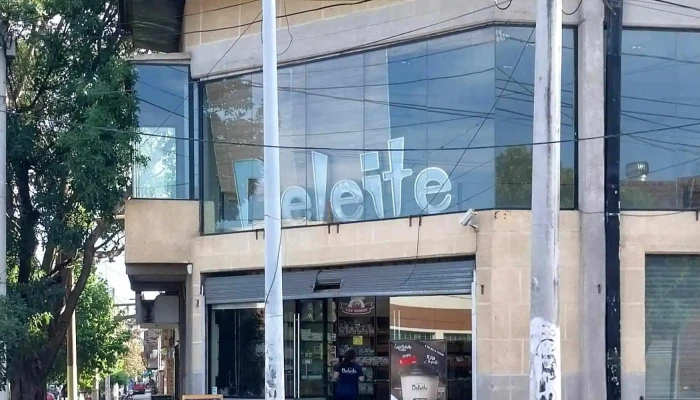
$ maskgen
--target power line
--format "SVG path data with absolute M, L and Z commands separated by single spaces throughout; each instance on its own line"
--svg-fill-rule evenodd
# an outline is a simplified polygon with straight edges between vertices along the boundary
M 477 131 L 471 139 L 445 180 L 432 198 L 428 201 L 419 214 L 419 219 L 425 211 L 432 203 L 442 191 L 446 183 L 449 182 L 452 176 L 473 142 L 483 127 L 487 119 L 485 117 Z M 420 256 L 420 237 L 422 224 L 419 223 L 417 231 L 416 250 L 413 269 L 405 281 L 400 284 L 399 287 L 404 285 L 411 279 L 415 272 L 419 256 Z M 504 90 L 507 86 L 521 60 L 527 48 L 527 42 L 521 52 L 511 74 L 508 76 L 508 80 L 503 89 L 491 108 L 488 114 L 492 114 L 498 103 L 498 98 L 503 95 Z M 535 32 L 535 28 L 533 28 L 528 39 L 528 43 Z M 485 190 L 477 194 L 477 196 L 486 191 Z
M 273 146 L 280 149 L 291 150 L 327 151 L 344 152 L 392 152 L 396 151 L 407 152 L 446 151 L 498 149 L 527 146 L 534 146 L 561 143 L 573 143 L 591 140 L 596 140 L 605 139 L 611 137 L 618 137 L 631 136 L 686 128 L 700 126 L 700 122 L 696 122 L 686 124 L 643 130 L 627 132 L 622 132 L 617 134 L 596 136 L 583 138 L 562 139 L 558 141 L 538 142 L 527 142 L 511 144 L 477 146 L 469 147 L 458 146 L 454 147 L 417 147 L 401 149 L 377 148 L 356 148 L 348 147 L 342 148 L 318 146 L 297 146 L 285 145 Z M 178 140 L 199 142 L 203 143 L 226 144 L 244 147 L 264 148 L 270 146 L 265 144 L 218 140 L 214 140 L 195 138 L 177 138 Z M 113 128 L 74 123 L 70 124 L 59 121 L 43 120 L 43 121 L 71 127 L 100 130 L 105 132 L 118 133 L 134 133 L 134 131 L 130 131 Z M 171 138 L 173 137 L 163 135 L 144 132 L 138 132 L 141 136 L 146 136 L 164 138 Z M 678 143 L 679 145 L 683 145 L 696 147 L 694 145 Z M 696 146 L 700 149 L 700 145 Z
M 563 14 L 570 16 L 576 14 L 576 13 L 580 8 L 583 2 L 583 0 L 580 0 L 577 6 L 572 12 L 568 12 L 562 9 Z
M 660 3 L 673 6 L 680 8 L 692 10 L 700 12 L 700 8 L 683 4 L 682 4 L 667 0 L 652 0 L 658 3 Z

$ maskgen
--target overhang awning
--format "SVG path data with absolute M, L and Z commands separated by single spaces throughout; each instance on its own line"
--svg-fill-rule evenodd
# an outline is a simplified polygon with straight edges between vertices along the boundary
M 136 48 L 168 53 L 179 51 L 185 0 L 119 0 L 119 19 L 122 32 L 130 36 Z

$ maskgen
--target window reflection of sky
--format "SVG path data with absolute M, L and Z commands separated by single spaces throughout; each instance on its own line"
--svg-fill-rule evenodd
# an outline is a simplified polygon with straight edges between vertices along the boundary
M 282 146 L 360 149 L 386 149 L 389 139 L 405 138 L 404 148 L 476 147 L 530 143 L 532 139 L 534 52 L 532 27 L 500 27 L 482 29 L 286 68 L 279 69 L 280 133 Z M 444 212 L 455 212 L 472 208 L 495 208 L 501 206 L 529 208 L 529 177 L 515 176 L 509 184 L 526 190 L 507 201 L 496 184 L 495 158 L 505 150 L 491 148 L 472 150 L 404 151 L 404 168 L 413 170 L 413 175 L 405 179 L 402 187 L 401 216 L 416 215 L 422 212 L 414 197 L 414 182 L 419 172 L 428 167 L 437 167 L 449 174 L 452 185 L 450 207 Z M 315 211 L 314 182 L 311 152 L 294 149 L 281 149 L 282 191 L 291 186 L 301 186 L 309 192 Z M 565 29 L 564 43 L 562 137 L 569 140 L 574 137 L 575 42 L 573 30 Z M 322 150 L 328 157 L 328 191 L 338 180 L 349 179 L 362 186 L 363 173 L 360 168 L 360 155 L 358 151 Z M 231 163 L 237 159 L 262 157 L 258 150 L 238 148 L 216 158 L 216 171 L 207 172 L 219 176 L 224 197 L 234 198 L 231 169 Z M 250 142 L 250 131 L 225 128 L 219 120 L 209 125 L 216 140 Z M 255 109 L 261 108 L 261 77 L 259 73 L 232 79 L 252 86 L 252 104 Z M 235 99 L 228 104 L 221 102 L 225 81 L 205 84 L 209 100 L 219 106 L 234 108 Z M 562 144 L 562 166 L 572 169 L 574 162 L 574 143 Z M 384 215 L 393 217 L 390 182 L 384 182 Z M 371 198 L 365 191 L 363 219 L 377 219 Z M 389 151 L 380 151 L 380 172 L 389 170 Z M 204 195 L 221 208 L 220 193 L 213 187 Z M 251 109 L 244 118 L 253 119 L 256 111 Z M 441 202 L 446 194 L 437 195 L 433 203 Z M 212 110 L 217 116 L 221 120 L 220 111 Z M 256 141 L 262 141 L 261 133 Z
M 185 199 L 190 197 L 189 157 L 189 140 L 188 103 L 189 71 L 188 66 L 178 66 L 154 64 L 139 64 L 135 67 L 139 76 L 135 86 L 135 93 L 139 102 L 139 126 L 151 136 L 144 135 L 138 150 L 140 155 L 148 158 L 146 166 L 136 165 L 134 169 L 134 178 L 135 182 L 134 195 L 138 197 L 176 198 Z
M 697 45 L 700 33 L 692 32 L 626 30 L 623 35 L 622 76 L 621 167 L 621 178 L 623 182 L 622 206 L 629 208 L 685 208 L 698 203 L 693 200 L 695 189 L 694 177 L 700 176 L 700 152 L 697 147 L 700 143 L 700 120 L 697 116 L 700 109 L 700 49 Z M 632 163 L 648 163 L 648 173 L 636 172 L 625 168 Z M 638 192 L 627 195 L 624 189 L 625 184 Z M 650 183 L 635 183 L 639 180 L 645 180 Z

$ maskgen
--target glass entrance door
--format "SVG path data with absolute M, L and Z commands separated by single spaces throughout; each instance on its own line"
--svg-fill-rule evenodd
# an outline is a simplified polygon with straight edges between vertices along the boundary
M 330 377 L 328 373 L 328 360 L 329 340 L 334 331 L 332 323 L 328 315 L 329 308 L 326 300 L 284 301 L 284 318 L 285 390 L 286 398 L 293 399 L 325 399 L 328 392 L 328 384 Z

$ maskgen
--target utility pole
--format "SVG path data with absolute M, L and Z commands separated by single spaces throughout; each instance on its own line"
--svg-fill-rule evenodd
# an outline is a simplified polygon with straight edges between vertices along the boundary
M 6 189 L 7 185 L 6 176 L 6 167 L 7 163 L 6 152 L 7 98 L 7 82 L 6 34 L 8 30 L 8 25 L 3 16 L 0 16 L 0 211 L 0 298 L 7 295 L 6 237 Z M 5 389 L 0 392 L 0 400 L 8 400 L 9 396 Z
M 547 143 L 533 146 L 531 265 L 530 374 L 530 400 L 561 400 L 561 351 L 559 317 L 559 247 L 558 216 L 560 205 L 560 142 L 562 35 L 562 0 L 537 0 L 535 61 L 533 143 Z
M 262 0 L 263 58 L 264 140 L 264 194 L 265 270 L 265 400 L 281 400 L 285 399 L 284 373 L 282 271 L 280 181 L 279 150 L 278 91 L 276 25 L 276 0 Z
M 66 391 L 68 400 L 78 400 L 78 389 L 77 366 L 76 322 L 74 310 L 71 316 L 71 320 L 68 329 L 66 338 L 67 352 L 67 387 Z M 73 290 L 74 282 L 73 269 L 67 270 L 68 276 L 68 284 L 66 292 L 66 297 Z
M 606 15 L 607 27 L 606 31 L 605 88 L 605 225 L 605 253 L 606 257 L 605 280 L 606 309 L 605 317 L 606 359 L 606 391 L 608 400 L 620 400 L 622 395 L 621 388 L 621 320 L 620 303 L 621 299 L 620 242 L 620 163 L 621 151 L 620 147 L 621 117 L 621 57 L 623 14 L 623 0 L 610 0 L 606 5 Z
M 104 387 L 105 395 L 105 400 L 112 400 L 112 399 L 111 377 L 108 373 L 105 377 Z

